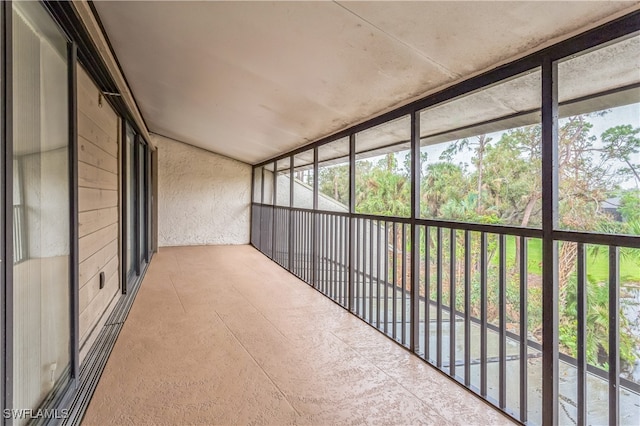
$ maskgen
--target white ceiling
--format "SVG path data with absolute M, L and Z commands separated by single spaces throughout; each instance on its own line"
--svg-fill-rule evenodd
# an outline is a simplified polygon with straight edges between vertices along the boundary
M 340 130 L 570 36 L 639 7 L 640 2 L 604 2 L 592 1 L 538 2 L 534 1 L 488 2 L 218 2 L 163 1 L 124 2 L 96 1 L 95 6 L 150 131 L 249 163 L 256 163 Z

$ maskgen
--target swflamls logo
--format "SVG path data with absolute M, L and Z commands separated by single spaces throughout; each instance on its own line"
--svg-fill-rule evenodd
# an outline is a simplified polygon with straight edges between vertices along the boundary
M 25 419 L 29 420 L 38 419 L 65 419 L 69 417 L 69 409 L 3 409 L 3 419 Z

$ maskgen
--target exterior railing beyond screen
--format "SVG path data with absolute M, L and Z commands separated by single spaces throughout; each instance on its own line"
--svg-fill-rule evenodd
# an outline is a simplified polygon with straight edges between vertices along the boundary
M 533 423 L 542 423 L 542 340 L 528 329 L 528 299 L 532 286 L 529 282 L 529 245 L 540 246 L 542 231 L 538 230 L 458 223 L 448 224 L 417 220 L 413 230 L 409 219 L 387 218 L 252 204 L 252 244 L 279 264 L 334 301 L 518 420 Z M 579 349 L 577 359 L 561 353 L 559 359 L 562 375 L 576 377 L 577 394 L 561 390 L 561 420 L 572 421 L 587 419 L 587 383 L 594 389 L 606 388 L 609 397 L 622 404 L 622 414 L 633 409 L 634 399 L 619 401 L 626 394 L 640 395 L 638 384 L 619 377 L 619 350 L 610 350 L 608 371 L 587 364 L 585 350 L 586 292 L 579 290 L 577 336 Z M 607 246 L 610 265 L 609 310 L 614 313 L 619 312 L 618 246 Z M 586 278 L 585 241 L 577 241 L 578 289 L 583 289 Z M 590 414 L 590 422 L 607 422 L 608 411 Z M 619 315 L 613 314 L 610 320 L 611 330 L 618 331 Z M 518 278 L 508 284 L 507 269 Z M 616 337 L 611 336 L 610 347 L 617 348 Z M 415 235 L 417 252 L 410 251 Z

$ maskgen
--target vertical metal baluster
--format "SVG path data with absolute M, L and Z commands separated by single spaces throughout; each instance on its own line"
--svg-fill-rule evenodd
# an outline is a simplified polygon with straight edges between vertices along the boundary
M 325 237 L 326 241 L 325 256 L 325 278 L 324 289 L 323 293 L 328 296 L 330 287 L 331 275 L 331 261 L 330 257 L 331 249 L 331 244 L 330 237 L 331 239 L 330 218 L 330 214 L 325 214 Z
M 298 218 L 296 229 L 295 241 L 296 249 L 296 254 L 294 260 L 294 270 L 295 275 L 304 280 L 303 272 L 301 266 L 301 258 L 303 253 L 304 247 L 303 243 L 304 239 L 304 213 L 299 211 L 295 213 Z
M 336 288 L 336 298 L 338 303 L 342 304 L 342 293 L 344 265 L 343 254 L 343 243 L 344 235 L 343 216 L 336 216 L 337 222 L 336 221 L 337 230 L 337 244 L 336 265 L 337 269 Z
M 284 219 L 283 214 L 284 212 L 282 208 L 278 208 L 278 234 L 286 236 L 286 234 L 284 231 Z M 279 238 L 278 251 L 278 262 L 280 265 L 284 265 L 284 260 L 283 256 L 284 250 L 284 241 L 286 241 L 286 238 Z
M 389 244 L 388 239 L 389 233 L 388 226 L 389 222 L 385 220 L 384 229 L 384 264 L 385 268 L 384 277 L 384 330 L 385 334 L 388 334 L 388 324 L 389 320 L 388 315 L 388 301 L 389 279 Z
M 385 221 L 384 226 L 384 330 L 385 334 L 389 334 L 389 222 Z
M 358 316 L 362 319 L 362 300 L 364 297 L 364 270 L 365 266 L 364 261 L 364 254 L 365 250 L 364 245 L 364 237 L 365 219 L 362 219 L 360 223 L 360 231 L 359 235 L 360 245 L 360 251 L 358 252 L 358 256 L 360 264 L 359 273 L 358 273 L 360 277 L 358 281 Z
M 362 221 L 361 233 L 362 243 L 362 248 L 360 253 L 361 257 L 361 271 L 360 294 L 359 306 L 360 312 L 360 317 L 366 320 L 366 285 L 367 251 L 367 240 L 366 236 L 367 230 L 367 219 L 363 218 Z
M 295 212 L 296 221 L 295 226 L 296 231 L 295 240 L 294 265 L 294 274 L 301 277 L 300 259 L 302 255 L 303 251 L 302 241 L 303 233 L 303 216 L 302 212 L 297 211 L 299 212 Z
M 316 224 L 316 255 L 316 289 L 322 292 L 322 282 L 324 277 L 322 274 L 323 267 L 322 252 L 322 246 L 324 239 L 324 229 L 322 223 L 323 213 L 318 213 L 316 216 L 315 226 Z
M 356 219 L 350 216 L 348 220 L 349 221 L 348 228 L 348 240 L 347 244 L 348 256 L 348 267 L 347 298 L 347 308 L 349 312 L 353 312 L 354 308 L 354 298 L 355 276 L 354 260 L 355 258 L 355 246 L 354 248 L 355 234 L 354 223 Z
M 348 289 L 348 252 L 347 248 L 348 244 L 349 224 L 349 218 L 342 216 L 342 228 L 343 232 L 342 245 L 342 255 L 343 273 L 342 277 L 343 279 L 341 289 L 341 294 L 343 306 L 347 307 L 348 305 L 347 297 Z
M 619 356 L 620 350 L 619 327 L 620 312 L 619 293 L 620 284 L 619 279 L 619 248 L 616 246 L 609 246 L 609 361 L 609 425 L 620 425 L 620 403 L 619 399 L 620 377 L 620 367 Z
M 455 374 L 456 368 L 455 364 L 456 356 L 455 358 L 456 338 L 455 322 L 456 316 L 456 238 L 457 234 L 455 229 L 451 229 L 450 234 L 450 338 L 449 367 L 450 375 L 455 378 Z
M 393 270 L 392 271 L 392 319 L 393 323 L 392 332 L 392 336 L 395 340 L 396 336 L 397 318 L 396 308 L 396 303 L 397 295 L 396 297 L 397 272 L 397 250 L 396 243 L 397 239 L 396 230 L 396 223 L 392 221 L 393 230 L 392 235 L 393 239 L 392 244 L 393 249 L 392 250 L 393 254 L 392 265 Z
M 371 220 L 363 219 L 363 239 L 362 262 L 362 273 L 363 277 L 362 282 L 362 313 L 361 317 L 367 322 L 367 307 L 368 309 L 367 300 L 367 264 L 368 258 L 367 253 L 368 249 L 367 240 L 367 222 L 371 223 Z
M 350 262 L 349 253 L 349 241 L 352 223 L 350 217 L 343 217 L 345 234 L 343 242 L 344 242 L 344 252 L 345 274 L 345 279 L 343 291 L 343 297 L 344 303 L 346 308 L 349 309 L 349 290 L 349 260 Z
M 425 258 L 424 262 L 425 270 L 425 313 L 424 317 L 425 327 L 424 334 L 425 360 L 430 361 L 430 310 L 431 303 L 430 294 L 430 227 L 425 225 Z
M 314 212 L 307 212 L 307 218 L 308 222 L 307 243 L 304 249 L 304 256 L 299 257 L 303 261 L 306 267 L 308 279 L 310 283 L 314 280 L 313 258 L 311 254 L 313 252 L 315 233 Z
M 330 218 L 330 214 L 324 214 L 324 229 L 325 249 L 324 253 L 325 265 L 325 277 L 323 289 L 323 293 L 325 296 L 329 294 L 328 293 L 330 282 L 330 261 L 331 239 Z
M 321 232 L 321 263 L 320 261 L 321 267 L 321 280 L 320 289 L 321 293 L 325 294 L 326 278 L 327 280 L 326 273 L 326 234 L 327 236 L 326 227 L 326 214 L 321 214 L 321 227 L 320 225 Z
M 336 216 L 336 226 L 338 249 L 337 247 L 338 252 L 336 254 L 336 302 L 342 305 L 342 290 L 344 279 L 344 274 L 343 276 L 344 269 L 342 259 L 342 255 L 344 252 L 344 239 L 343 216 Z
M 411 239 L 410 252 L 410 291 L 409 295 L 410 299 L 410 322 L 409 326 L 410 332 L 410 348 L 412 352 L 419 355 L 420 349 L 420 332 L 419 328 L 420 324 L 420 266 L 421 263 L 420 256 L 420 226 L 414 221 L 410 226 L 411 231 L 409 234 Z
M 308 277 L 307 273 L 308 271 L 306 259 L 306 254 L 308 251 L 310 236 L 310 220 L 308 212 L 300 212 L 304 219 L 304 224 L 302 232 L 302 243 L 301 254 L 298 259 L 298 262 L 301 276 L 304 281 L 308 281 Z
M 307 212 L 300 212 L 303 218 L 304 222 L 301 239 L 302 240 L 300 254 L 297 259 L 298 267 L 300 274 L 305 282 L 309 282 L 308 273 L 308 269 L 307 254 L 309 249 L 310 235 L 310 230 L 311 226 L 310 221 L 310 214 Z
M 436 296 L 437 306 L 437 322 L 436 326 L 437 330 L 436 343 L 437 354 L 436 361 L 437 368 L 442 368 L 442 228 L 438 227 L 437 232 L 436 258 L 437 263 L 436 278 L 436 284 L 437 292 Z
M 325 214 L 325 237 L 326 241 L 325 254 L 325 276 L 324 289 L 323 293 L 327 295 L 329 294 L 330 280 L 331 279 L 330 274 L 331 269 L 330 256 L 330 240 L 331 236 L 330 223 L 330 214 Z
M 523 424 L 527 422 L 528 406 L 528 336 L 528 264 L 528 241 L 526 237 L 520 237 L 520 257 L 519 261 L 520 265 L 520 420 Z
M 283 216 L 284 211 L 282 208 L 278 208 L 278 234 L 286 236 L 286 234 L 284 231 L 284 214 Z M 278 245 L 278 263 L 284 266 L 284 256 L 283 258 L 284 250 L 284 243 L 286 240 L 286 238 L 279 239 L 280 243 Z
M 331 247 L 331 232 L 329 228 L 329 214 L 322 214 L 322 229 L 323 233 L 322 240 L 323 247 L 322 248 L 323 268 L 322 272 L 323 276 L 322 283 L 322 293 L 327 296 L 330 279 L 329 276 L 329 247 Z
M 343 217 L 337 214 L 337 259 L 336 257 L 337 265 L 337 276 L 336 289 L 337 299 L 338 303 L 342 304 L 342 291 L 344 275 L 343 274 L 344 270 L 343 247 L 344 235 L 345 229 L 344 231 Z
M 300 276 L 302 280 L 306 281 L 306 276 L 305 259 L 305 255 L 307 248 L 308 217 L 306 212 L 300 212 L 302 226 L 300 232 L 300 254 L 296 260 L 297 268 Z
M 467 387 L 471 385 L 470 362 L 471 358 L 470 357 L 471 318 L 470 313 L 471 308 L 470 304 L 471 282 L 471 234 L 469 230 L 465 230 L 464 240 L 465 266 L 464 291 L 465 295 L 464 308 L 465 313 L 464 317 L 465 323 L 465 339 L 464 343 L 465 359 L 465 365 L 464 382 Z
M 481 233 L 481 261 L 480 293 L 481 313 L 481 322 L 480 326 L 481 330 L 481 360 L 480 367 L 481 371 L 480 378 L 481 386 L 480 384 L 481 395 L 486 398 L 487 394 L 487 270 L 488 266 L 487 263 L 488 259 L 487 252 L 487 234 L 484 232 Z
M 332 294 L 332 298 L 334 301 L 338 301 L 338 295 L 337 297 L 338 289 L 339 269 L 339 265 L 338 256 L 339 252 L 338 249 L 340 236 L 339 233 L 339 218 L 337 215 L 333 215 L 334 238 L 333 259 L 333 275 Z
M 327 241 L 325 256 L 326 262 L 326 277 L 324 290 L 324 294 L 330 297 L 331 276 L 332 268 L 332 255 L 331 257 L 333 242 L 333 232 L 331 220 L 332 220 L 332 214 L 326 214 L 325 217 L 326 228 L 325 229 L 326 235 L 325 237 Z
M 373 220 L 370 220 L 369 223 L 369 283 L 369 305 L 368 322 L 372 325 L 374 316 L 373 313 L 373 251 L 374 245 L 373 224 Z
M 274 207 L 273 216 L 273 225 L 272 232 L 275 237 L 272 243 L 272 259 L 278 263 L 279 263 L 278 252 L 278 247 L 279 239 L 277 238 L 278 226 L 279 211 L 278 207 Z
M 287 237 L 284 227 L 284 209 L 280 208 L 278 211 L 278 233 L 283 236 Z M 284 245 L 287 239 L 284 238 L 279 239 L 280 243 L 278 246 L 278 251 L 279 253 L 278 257 L 280 265 L 285 266 L 284 255 Z
M 349 305 L 349 257 L 349 234 L 351 231 L 351 221 L 349 217 L 344 217 L 344 224 L 345 234 L 344 247 L 345 275 L 345 279 L 343 297 L 344 302 L 347 309 Z
M 295 258 L 296 250 L 296 244 L 297 230 L 295 226 L 297 221 L 295 220 L 297 212 L 292 210 L 290 217 L 290 221 L 289 226 L 292 231 L 289 239 L 290 243 L 290 252 L 291 252 L 289 256 L 290 260 L 289 270 L 295 275 L 296 263 L 296 256 Z
M 311 260 L 309 256 L 313 240 L 313 228 L 312 224 L 313 216 L 311 212 L 306 212 L 307 220 L 307 231 L 306 233 L 307 239 L 305 247 L 305 256 L 303 257 L 304 261 L 306 276 L 306 281 L 311 282 L 312 277 Z
M 401 320 L 401 334 L 402 344 L 405 345 L 406 343 L 406 324 L 407 320 L 406 303 L 407 298 L 406 297 L 406 275 L 407 273 L 406 256 L 407 239 L 406 224 L 402 222 L 401 226 L 402 232 L 401 263 L 401 268 L 402 274 L 401 283 L 402 287 L 401 296 L 402 301 Z
M 380 330 L 380 311 L 381 307 L 380 300 L 381 302 L 380 293 L 380 283 L 381 263 L 382 259 L 381 256 L 383 253 L 381 243 L 381 222 L 377 221 L 376 231 L 377 237 L 376 270 L 376 301 L 377 299 L 376 307 L 376 327 Z
M 499 405 L 503 410 L 506 406 L 506 278 L 506 234 L 500 234 L 499 237 L 499 339 Z
M 342 217 L 337 215 L 335 217 L 336 242 L 335 251 L 335 271 L 334 294 L 334 300 L 340 304 L 341 273 L 342 273 L 341 251 L 342 245 Z
M 355 298 L 354 296 L 355 311 L 356 315 L 359 315 L 360 309 L 359 311 L 360 285 L 360 254 L 361 248 L 360 231 L 361 227 L 360 222 L 361 218 L 356 218 L 356 232 L 355 239 L 356 243 L 355 258 L 355 282 L 354 288 Z
M 310 237 L 310 216 L 308 212 L 301 212 L 304 218 L 304 225 L 302 235 L 302 244 L 301 253 L 298 259 L 299 268 L 304 281 L 308 283 L 308 273 L 307 260 L 306 254 L 308 253 Z
M 328 216 L 331 220 L 331 260 L 330 258 L 329 263 L 331 270 L 331 299 L 335 300 L 337 299 L 336 294 L 337 279 L 338 281 L 337 270 L 338 260 L 336 255 L 337 251 L 338 243 L 338 227 L 337 216 L 333 215 Z
M 304 254 L 301 258 L 301 262 L 303 262 L 305 270 L 306 278 L 305 282 L 312 283 L 312 263 L 311 258 L 309 255 L 313 242 L 313 214 L 310 212 L 306 212 L 307 221 L 306 236 L 306 242 L 304 250 Z

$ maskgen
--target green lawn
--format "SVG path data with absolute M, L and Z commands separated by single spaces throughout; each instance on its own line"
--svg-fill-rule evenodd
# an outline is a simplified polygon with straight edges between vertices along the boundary
M 608 249 L 604 246 L 590 246 L 587 255 L 587 274 L 597 281 L 608 281 Z M 640 250 L 636 249 L 634 255 L 636 256 L 631 255 L 633 249 L 622 249 L 620 256 L 620 273 L 621 283 L 640 283 Z M 528 242 L 528 273 L 541 275 L 542 271 L 542 240 L 538 239 L 530 239 Z M 515 237 L 507 237 L 507 258 L 513 262 L 515 255 Z M 497 258 L 494 258 L 493 262 L 497 262 Z

